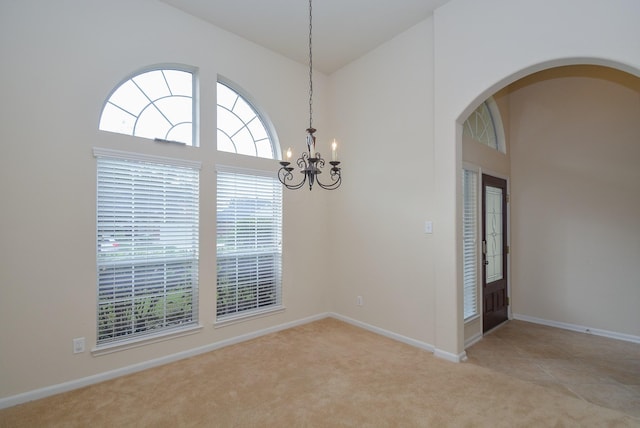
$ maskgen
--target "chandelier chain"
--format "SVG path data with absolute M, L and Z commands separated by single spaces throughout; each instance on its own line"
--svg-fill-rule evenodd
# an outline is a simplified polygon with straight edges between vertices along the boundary
M 313 110 L 313 104 L 312 100 L 313 94 L 313 72 L 312 49 L 312 0 L 309 0 L 309 129 L 313 128 L 312 118 Z

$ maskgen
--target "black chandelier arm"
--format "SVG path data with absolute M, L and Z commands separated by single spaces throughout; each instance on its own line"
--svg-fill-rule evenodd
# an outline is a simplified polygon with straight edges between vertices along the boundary
M 336 181 L 335 181 L 330 184 L 325 184 L 316 179 L 316 183 L 323 189 L 328 190 L 333 190 L 338 188 L 341 184 L 341 179 L 340 175 L 338 175 Z
M 280 162 L 281 166 L 282 165 L 278 172 L 278 178 L 281 183 L 282 184 L 289 189 L 294 190 L 300 189 L 305 183 L 307 178 L 307 174 L 302 174 L 303 176 L 302 180 L 298 183 L 294 184 L 289 183 L 293 180 L 293 176 L 292 172 L 294 168 L 289 166 L 291 164 L 288 162 Z
M 322 172 L 321 170 L 325 164 L 325 160 L 317 153 L 315 158 L 310 158 L 306 152 L 295 162 L 299 167 L 302 174 L 302 179 L 296 183 L 292 183 L 294 167 L 290 166 L 290 162 L 280 162 L 281 167 L 278 173 L 278 179 L 285 187 L 292 190 L 296 190 L 304 186 L 308 181 L 310 190 L 312 190 L 314 184 L 318 183 L 318 186 L 326 190 L 332 190 L 338 188 L 341 184 L 341 170 L 339 167 L 340 162 L 336 161 L 330 161 L 330 173 L 331 183 L 323 183 L 319 180 L 319 176 Z
M 316 176 L 316 183 L 322 188 L 326 190 L 333 190 L 337 188 L 341 185 L 341 169 L 337 166 L 341 163 L 336 161 L 331 161 L 332 168 L 330 170 L 330 176 L 333 183 L 326 184 L 322 183 Z

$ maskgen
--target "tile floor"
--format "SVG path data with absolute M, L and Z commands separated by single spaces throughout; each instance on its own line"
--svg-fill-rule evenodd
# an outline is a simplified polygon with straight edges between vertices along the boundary
M 589 334 L 569 331 L 516 320 L 511 320 L 484 336 L 482 340 L 466 350 L 469 363 L 480 365 L 528 381 L 545 386 L 599 405 L 624 412 L 640 418 L 640 344 L 606 338 Z

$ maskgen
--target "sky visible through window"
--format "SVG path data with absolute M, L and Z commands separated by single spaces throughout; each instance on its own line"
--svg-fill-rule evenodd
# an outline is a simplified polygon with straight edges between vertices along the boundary
M 105 105 L 101 117 L 99 129 L 129 135 L 153 139 L 157 138 L 167 140 L 180 142 L 189 145 L 193 145 L 193 73 L 179 70 L 164 69 L 166 70 L 154 70 L 142 73 L 126 81 L 115 90 Z
M 105 104 L 100 121 L 99 129 L 138 137 L 179 142 L 188 145 L 194 145 L 194 94 L 193 73 L 185 71 L 172 69 L 161 69 L 143 72 L 125 81 L 113 92 Z M 262 119 L 255 109 L 246 99 L 228 85 L 217 82 L 217 149 L 221 151 L 271 159 L 277 157 L 272 140 Z
M 272 143 L 269 135 L 261 119 L 253 107 L 235 91 L 222 83 L 217 83 L 217 90 L 217 148 L 221 151 L 265 158 L 274 159 L 274 152 Z

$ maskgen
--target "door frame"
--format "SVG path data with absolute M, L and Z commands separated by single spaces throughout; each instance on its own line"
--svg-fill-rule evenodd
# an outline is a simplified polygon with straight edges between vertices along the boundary
M 480 340 L 484 335 L 483 331 L 484 329 L 482 317 L 482 306 L 483 302 L 482 297 L 483 292 L 482 287 L 482 240 L 480 235 L 482 234 L 482 212 L 484 208 L 482 205 L 482 182 L 481 178 L 483 174 L 490 175 L 507 181 L 507 194 L 511 195 L 511 188 L 510 177 L 502 173 L 496 172 L 494 170 L 486 169 L 473 162 L 465 161 L 462 165 L 462 169 L 466 169 L 474 172 L 479 176 L 476 185 L 476 192 L 478 196 L 476 218 L 477 243 L 476 252 L 476 300 L 477 314 L 467 319 L 463 319 L 465 340 L 464 347 L 467 348 Z M 507 295 L 511 301 L 508 307 L 508 320 L 513 319 L 512 303 L 511 296 L 511 253 L 507 257 Z M 511 220 L 510 203 L 507 203 L 507 245 L 511 246 Z M 462 228 L 462 217 L 461 215 L 460 226 Z
M 485 175 L 489 180 L 494 179 L 504 182 L 504 193 L 505 191 L 503 226 L 505 253 L 503 259 L 504 267 L 506 274 L 504 277 L 506 300 L 506 317 L 505 321 L 512 319 L 510 283 L 511 276 L 510 253 L 510 193 L 509 178 L 502 175 L 480 170 L 480 190 L 479 195 L 480 211 L 478 232 L 480 237 L 479 242 L 480 248 L 479 271 L 479 296 L 481 308 L 480 315 L 482 320 L 481 325 L 481 330 L 483 335 L 488 333 L 496 327 L 500 326 L 502 322 L 485 332 L 484 317 L 485 298 L 484 287 L 486 275 L 484 258 L 485 258 L 484 250 L 486 229 L 485 218 Z

